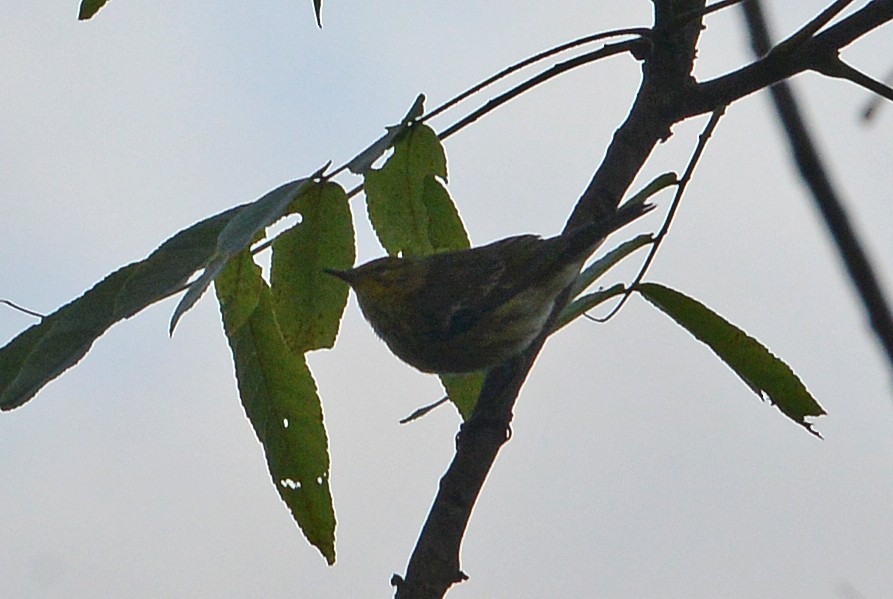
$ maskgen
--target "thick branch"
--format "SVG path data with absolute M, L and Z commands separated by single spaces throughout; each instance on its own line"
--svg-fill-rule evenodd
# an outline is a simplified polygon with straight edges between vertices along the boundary
M 678 105 L 685 91 L 694 85 L 692 73 L 697 39 L 701 29 L 701 21 L 695 20 L 680 28 L 676 25 L 678 15 L 691 11 L 703 9 L 705 2 L 690 1 L 681 6 L 665 1 L 656 1 L 652 52 L 643 63 L 643 81 L 629 116 L 615 134 L 604 159 L 577 204 L 565 228 L 569 230 L 597 219 L 613 211 L 656 145 L 670 136 L 670 128 L 677 121 Z
M 688 90 L 689 96 L 679 106 L 678 120 L 710 112 L 720 105 L 729 103 L 808 70 L 822 70 L 829 60 L 835 60 L 839 51 L 860 37 L 893 19 L 893 0 L 873 0 L 863 8 L 812 38 L 807 39 L 798 44 L 786 45 L 783 50 L 770 52 L 761 59 L 734 72 L 700 84 Z
M 701 28 L 700 19 L 680 27 L 679 16 L 704 9 L 705 0 L 654 0 L 655 22 L 651 48 L 643 63 L 643 80 L 628 118 L 615 134 L 603 161 L 578 202 L 566 226 L 568 230 L 598 219 L 614 210 L 657 144 L 670 136 L 671 125 L 691 116 L 702 114 L 817 65 L 857 38 L 893 18 L 893 0 L 876 0 L 824 32 L 726 76 L 698 85 L 691 76 L 696 44 Z M 501 446 L 507 441 L 514 403 L 521 387 L 545 340 L 543 336 L 522 355 L 490 371 L 474 412 L 457 437 L 457 452 L 447 472 L 441 480 L 440 488 L 409 563 L 405 579 L 394 576 L 398 599 L 441 598 L 453 583 L 466 579 L 459 566 L 459 549 L 472 509 Z M 565 296 L 556 305 L 553 320 L 567 302 Z
M 459 551 L 471 511 L 501 446 L 508 440 L 514 402 L 545 339 L 545 334 L 523 354 L 489 372 L 473 415 L 463 426 L 457 438 L 457 452 L 447 472 L 441 480 L 440 488 L 409 563 L 405 579 L 396 576 L 391 580 L 397 587 L 396 597 L 400 599 L 438 598 L 443 596 L 451 585 L 465 579 L 459 565 Z M 670 11 L 668 1 L 656 2 L 655 32 L 661 33 L 643 67 L 643 82 L 630 115 L 614 140 L 597 176 L 598 184 L 590 187 L 581 199 L 568 226 L 576 226 L 596 219 L 614 209 L 656 144 L 669 135 L 668 99 L 678 94 L 681 85 L 688 85 L 700 23 L 695 21 L 680 29 L 673 26 L 676 15 L 704 7 L 705 0 L 689 0 L 673 3 L 677 7 Z M 553 322 L 567 301 L 566 295 L 557 304 L 552 316 Z
M 542 344 L 542 339 L 533 350 L 494 369 L 489 373 L 473 416 L 462 427 L 456 439 L 456 453 L 448 470 L 441 480 L 439 489 L 407 568 L 406 580 L 395 575 L 391 582 L 397 587 L 396 598 L 401 599 L 425 599 L 442 597 L 451 585 L 467 578 L 460 568 L 459 549 L 474 505 L 501 446 L 508 440 L 514 400 Z

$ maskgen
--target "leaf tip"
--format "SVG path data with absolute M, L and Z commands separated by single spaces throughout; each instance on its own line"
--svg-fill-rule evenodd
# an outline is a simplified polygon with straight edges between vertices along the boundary
M 814 424 L 815 423 L 804 421 L 800 423 L 807 431 L 819 439 L 824 441 L 824 437 L 818 431 L 813 428 Z
M 319 29 L 322 29 L 321 14 L 322 0 L 313 0 L 315 17 L 316 17 L 316 21 Z
M 183 312 L 180 308 L 182 306 L 178 304 L 177 308 L 171 318 L 168 331 L 169 337 L 173 336 L 176 326 L 182 316 Z

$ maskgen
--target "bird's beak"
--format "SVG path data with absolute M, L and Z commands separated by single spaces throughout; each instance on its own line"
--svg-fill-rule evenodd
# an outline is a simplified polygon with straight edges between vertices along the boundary
M 329 269 L 327 268 L 322 270 L 328 274 L 334 276 L 344 281 L 349 284 L 352 282 L 351 270 L 343 270 Z

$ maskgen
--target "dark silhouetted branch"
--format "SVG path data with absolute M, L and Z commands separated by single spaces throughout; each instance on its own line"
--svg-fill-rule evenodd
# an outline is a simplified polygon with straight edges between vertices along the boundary
M 843 202 L 830 179 L 828 172 L 816 148 L 789 83 L 783 81 L 771 87 L 769 91 L 790 144 L 794 160 L 800 174 L 810 191 L 842 258 L 846 269 L 858 293 L 868 315 L 871 325 L 893 369 L 893 316 L 870 261 L 850 221 Z M 771 37 L 759 0 L 748 0 L 743 7 L 753 50 L 758 57 L 769 53 L 771 46 Z

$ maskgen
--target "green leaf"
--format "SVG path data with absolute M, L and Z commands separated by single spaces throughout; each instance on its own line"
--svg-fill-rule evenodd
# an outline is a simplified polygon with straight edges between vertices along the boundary
M 653 238 L 651 234 L 642 234 L 632 239 L 623 243 L 600 258 L 584 269 L 578 277 L 571 295 L 575 296 L 592 284 L 614 266 L 629 255 L 640 248 L 653 242 Z
M 435 252 L 470 248 L 470 241 L 457 209 L 445 187 L 435 177 L 426 177 L 423 186 L 422 202 L 427 212 L 429 221 L 428 238 Z
M 163 243 L 143 261 L 133 263 L 114 272 L 79 298 L 62 307 L 22 333 L 0 350 L 0 408 L 7 411 L 27 402 L 46 384 L 79 361 L 89 350 L 95 340 L 117 321 L 130 317 L 149 305 L 177 292 L 191 275 L 205 264 L 214 253 L 218 236 L 240 208 L 234 208 L 204 220 L 178 233 Z
M 380 241 L 389 255 L 428 255 L 439 249 L 467 246 L 467 236 L 452 202 L 435 178 L 446 179 L 446 157 L 436 135 L 428 126 L 414 125 L 395 145 L 393 154 L 382 169 L 369 171 L 364 178 L 368 213 Z
M 585 289 L 628 255 L 640 248 L 654 242 L 653 236 L 649 234 L 643 234 L 622 244 L 583 270 L 579 276 L 572 292 L 572 298 Z M 660 175 L 655 178 L 623 204 L 621 208 L 635 204 L 642 204 L 662 190 L 678 183 L 677 175 L 671 171 Z
M 343 188 L 333 183 L 311 185 L 303 190 L 290 209 L 301 214 L 301 222 L 278 236 L 273 243 L 271 282 L 275 310 L 284 338 L 293 352 L 300 353 L 315 349 L 332 347 L 348 297 L 348 286 L 340 280 L 325 273 L 325 268 L 344 269 L 352 267 L 355 257 L 353 226 L 348 198 Z
M 377 140 L 347 163 L 347 168 L 352 172 L 359 175 L 365 174 L 371 169 L 373 164 L 384 154 L 409 127 L 409 126 L 424 113 L 425 94 L 419 94 L 411 107 L 399 124 L 386 127 L 386 134 Z
M 79 11 L 78 20 L 87 20 L 91 18 L 106 4 L 108 0 L 82 0 Z
M 592 309 L 611 298 L 623 294 L 626 289 L 623 285 L 618 283 L 606 289 L 594 292 L 581 296 L 570 303 L 565 307 L 557 320 L 552 332 L 553 333 L 557 331 L 586 312 Z
M 220 233 L 217 240 L 216 252 L 205 266 L 204 272 L 189 287 L 174 310 L 168 331 L 172 334 L 180 318 L 198 301 L 232 256 L 246 248 L 254 241 L 259 233 L 282 217 L 294 199 L 325 167 L 315 175 L 284 184 L 251 203 L 242 205 Z
M 625 204 L 641 203 L 666 188 L 678 184 L 678 176 L 673 172 L 666 172 L 656 177 L 651 181 L 642 189 L 634 194 Z
M 443 374 L 439 376 L 442 384 L 450 400 L 457 408 L 464 421 L 468 420 L 472 414 L 486 377 L 486 372 L 479 371 L 463 374 Z
M 240 396 L 246 413 L 263 447 L 273 483 L 307 540 L 320 551 L 330 565 L 335 561 L 334 533 L 335 519 L 329 483 L 329 455 L 322 411 L 315 383 L 303 357 L 291 352 L 281 335 L 273 309 L 271 291 L 261 277 L 261 271 L 246 250 L 233 257 L 217 278 L 215 285 L 226 333 L 233 355 Z
M 647 300 L 669 316 L 699 340 L 706 344 L 762 399 L 767 400 L 778 407 L 784 414 L 817 436 L 821 437 L 804 418 L 817 417 L 826 413 L 810 394 L 804 385 L 788 365 L 774 355 L 763 345 L 701 303 L 679 292 L 658 284 L 644 283 L 636 288 Z

